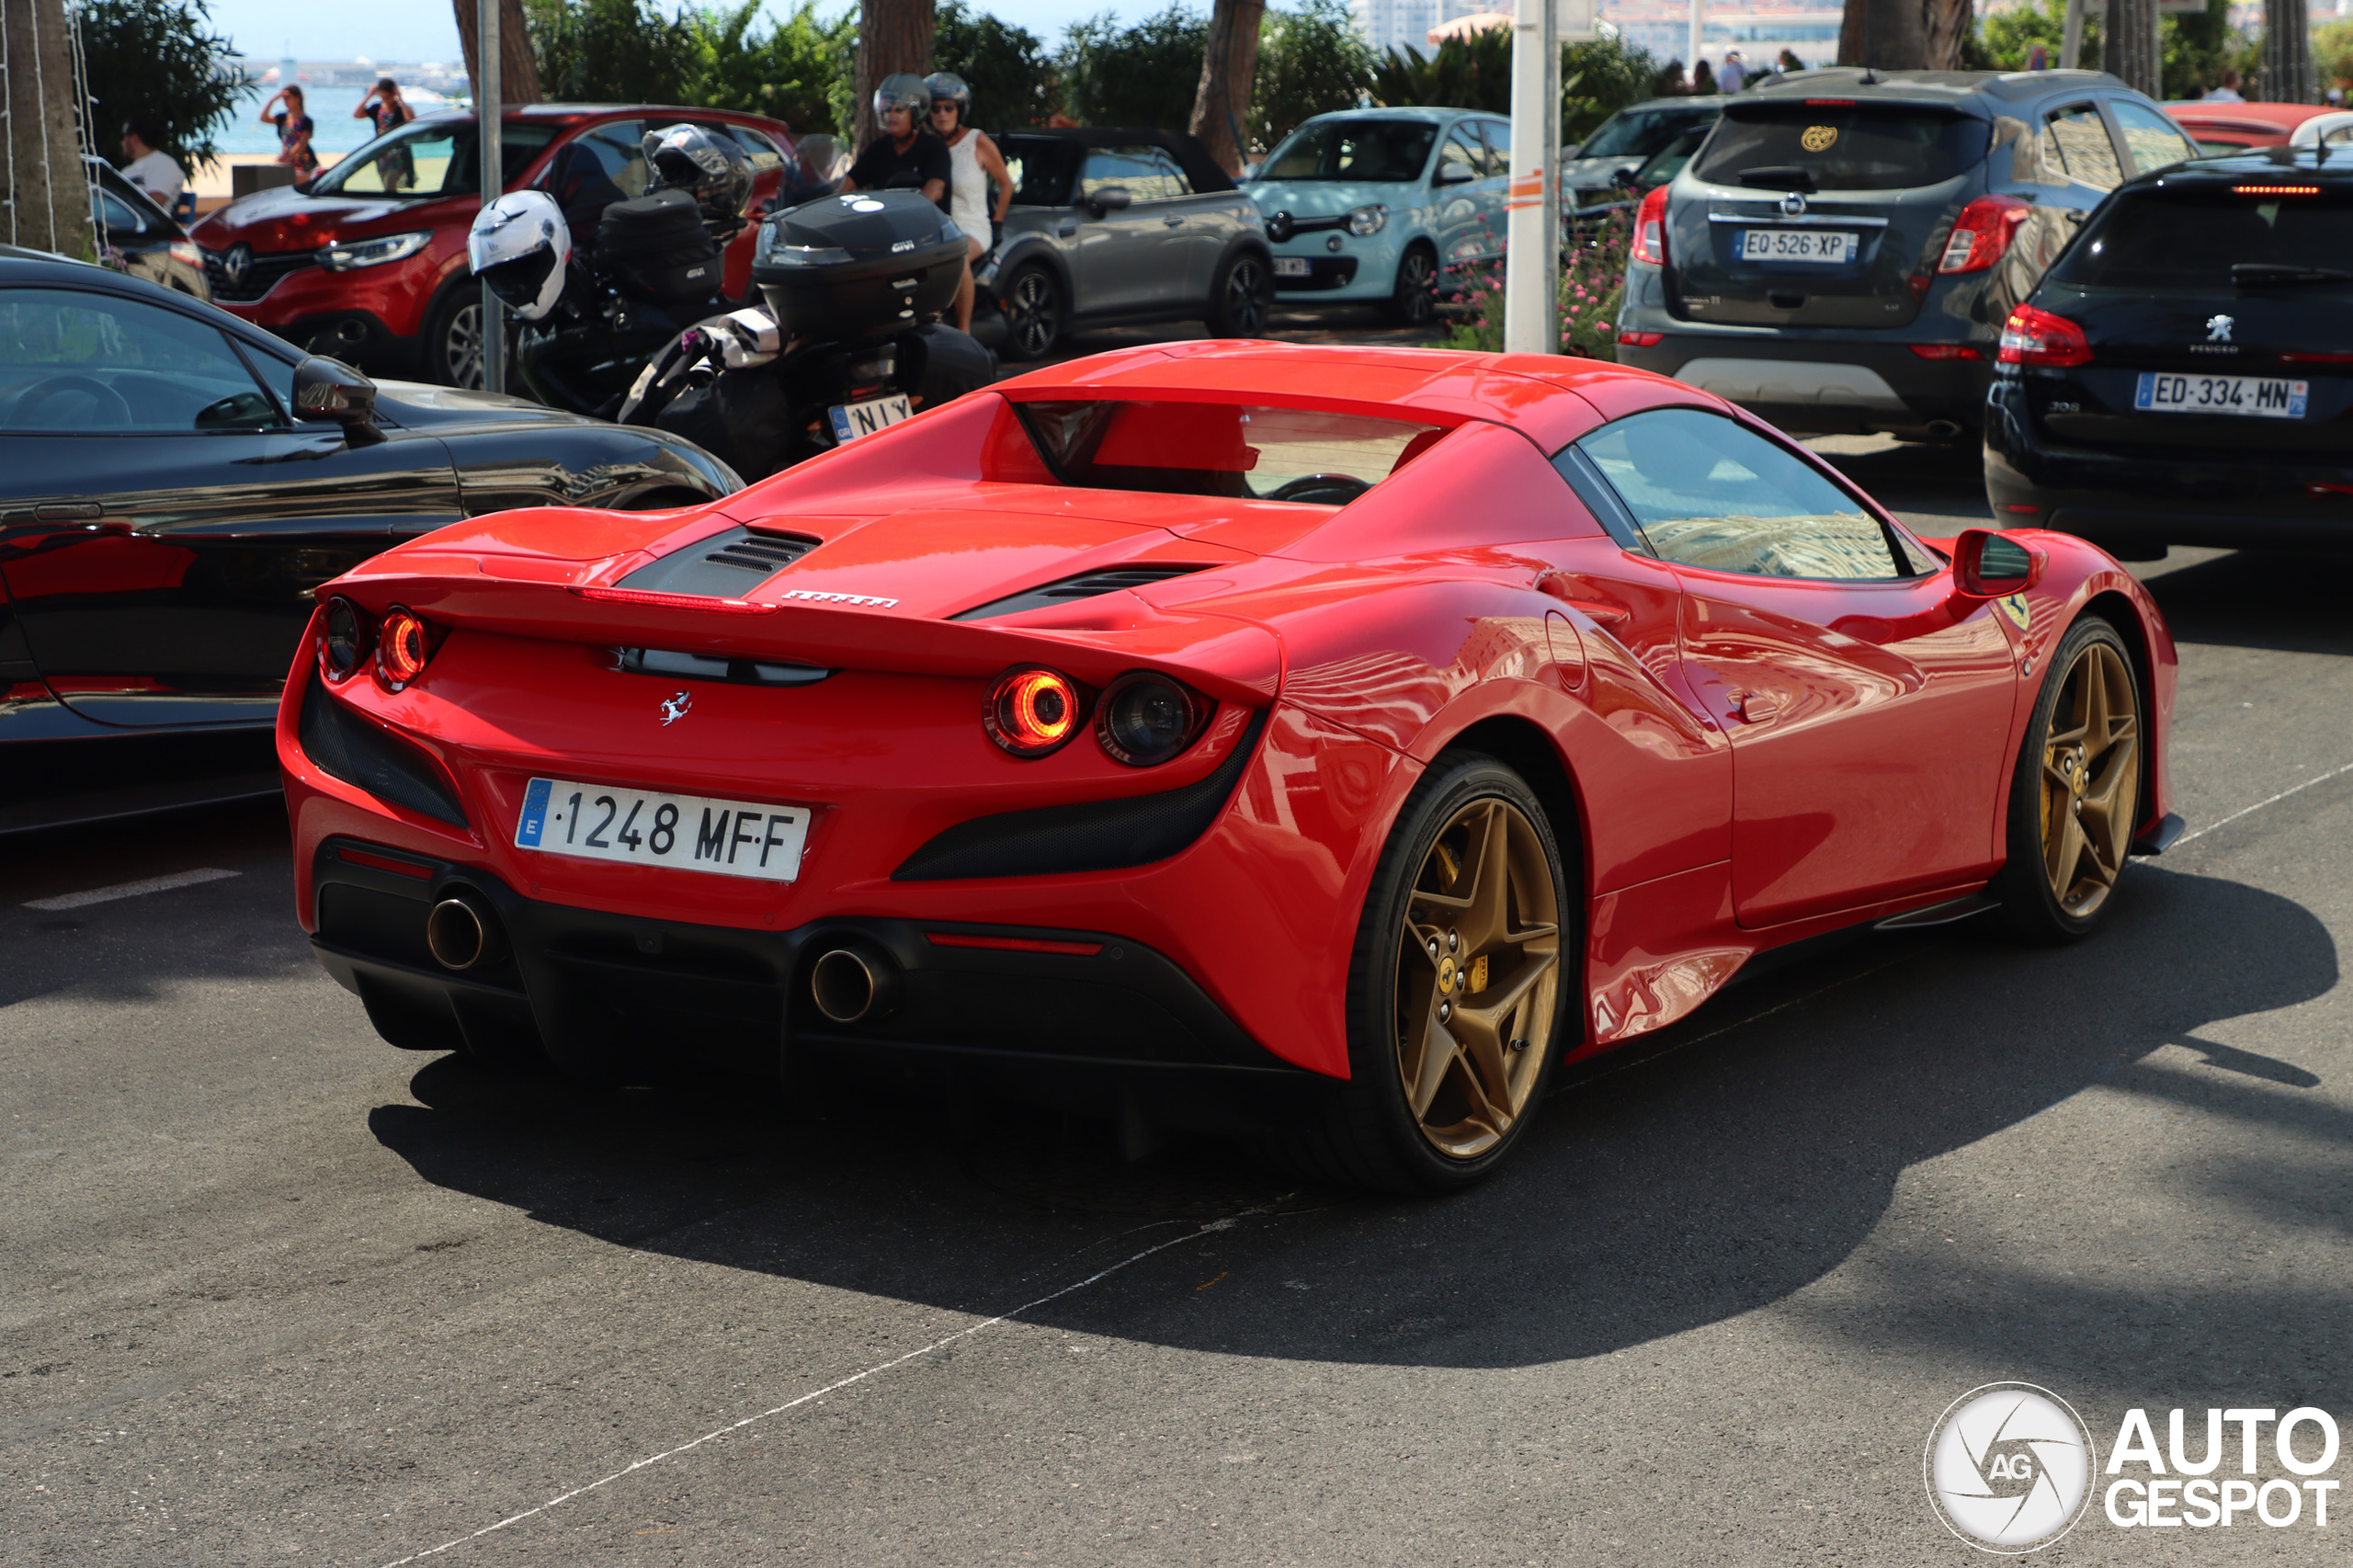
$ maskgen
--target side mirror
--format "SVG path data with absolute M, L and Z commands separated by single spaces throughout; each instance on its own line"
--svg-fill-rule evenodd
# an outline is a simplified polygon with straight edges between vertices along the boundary
M 342 425 L 347 445 L 371 445 L 385 439 L 373 423 L 377 388 L 363 374 L 339 361 L 311 356 L 297 365 L 294 377 L 294 417 L 303 422 L 332 423 Z
M 1609 182 L 1612 187 L 1620 190 L 1630 191 L 1635 187 L 1637 170 L 1631 168 L 1620 168 L 1612 172 L 1609 177 Z
M 1477 177 L 1473 172 L 1461 165 L 1446 165 L 1438 170 L 1431 182 L 1434 187 L 1469 183 Z
M 1113 185 L 1099 187 L 1085 199 L 1084 203 L 1098 219 L 1127 209 L 1132 204 L 1132 194 L 1123 187 Z
M 1963 597 L 1983 599 L 1997 598 L 2028 590 L 2039 582 L 2048 560 L 2047 554 L 2000 532 L 1972 528 L 1954 539 L 1952 559 L 1955 591 Z

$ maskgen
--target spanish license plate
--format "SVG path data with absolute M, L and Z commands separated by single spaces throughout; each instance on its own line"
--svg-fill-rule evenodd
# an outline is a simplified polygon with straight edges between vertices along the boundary
M 1742 232 L 1739 254 L 1743 260 L 1834 264 L 1849 263 L 1856 257 L 1859 237 L 1856 233 L 1794 228 L 1789 229 L 1749 229 Z
M 2176 412 L 2228 415 L 2297 419 L 2305 416 L 2309 388 L 2307 381 L 2276 378 L 2143 372 L 2139 377 L 2134 406 L 2140 412 Z
M 514 840 L 516 846 L 553 854 L 782 881 L 796 878 L 810 814 L 806 807 L 713 798 L 670 795 L 558 778 L 536 778 L 529 781 Z
M 1301 257 L 1279 256 L 1274 258 L 1274 275 L 1279 278 L 1305 278 L 1311 275 L 1310 258 Z
M 830 414 L 836 442 L 845 443 L 879 431 L 913 416 L 909 398 L 904 395 L 892 395 L 830 408 Z

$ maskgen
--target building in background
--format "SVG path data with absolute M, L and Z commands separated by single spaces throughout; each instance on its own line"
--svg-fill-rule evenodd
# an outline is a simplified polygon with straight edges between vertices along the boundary
M 1809 65 L 1828 64 L 1835 56 L 1843 8 L 1840 0 L 1735 0 L 1730 4 L 1710 5 L 1704 14 L 1702 38 L 1705 57 L 1717 63 L 1728 50 L 1738 49 L 1752 68 L 1768 68 L 1781 49 L 1788 48 Z M 1569 40 L 1592 37 L 1596 22 L 1616 28 L 1631 43 L 1649 51 L 1660 62 L 1684 59 L 1688 51 L 1689 0 L 1559 0 L 1561 37 Z M 1431 53 L 1430 30 L 1480 13 L 1507 11 L 1497 0 L 1353 0 L 1359 32 L 1377 51 L 1406 44 L 1426 54 Z

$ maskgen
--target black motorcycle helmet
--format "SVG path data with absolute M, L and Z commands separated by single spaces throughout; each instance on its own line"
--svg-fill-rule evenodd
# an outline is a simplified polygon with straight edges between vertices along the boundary
M 959 129 L 970 123 L 972 108 L 972 96 L 970 86 L 962 78 L 951 73 L 939 72 L 927 78 L 926 85 L 931 103 L 950 102 L 956 106 Z
M 654 176 L 648 191 L 675 188 L 689 191 L 707 216 L 726 220 L 740 216 L 748 199 L 754 176 L 750 160 L 727 133 L 683 122 L 643 134 L 642 150 Z

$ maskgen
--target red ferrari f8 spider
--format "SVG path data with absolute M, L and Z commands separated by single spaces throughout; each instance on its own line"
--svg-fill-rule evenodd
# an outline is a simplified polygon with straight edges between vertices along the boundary
M 301 867 L 299 913 L 322 960 L 395 1045 L 539 1056 L 604 1076 L 643 1063 L 837 1056 L 954 1078 L 984 1068 L 1040 1096 L 1120 1096 L 1152 1118 L 1275 1130 L 1326 1174 L 1394 1189 L 1446 1189 L 1491 1170 L 1522 1136 L 1553 1072 L 1687 1015 L 1760 950 L 1859 922 L 1933 923 L 1993 906 L 2025 937 L 2065 942 L 2100 921 L 2127 860 L 2177 837 L 2165 762 L 2177 660 L 2152 600 L 2107 554 L 2068 535 L 2030 531 L 1921 540 L 1802 449 L 1722 400 L 1654 374 L 1556 358 L 1209 342 L 1108 354 L 1004 381 L 708 506 L 652 515 L 542 508 L 474 518 L 387 552 L 326 586 L 278 726 Z

